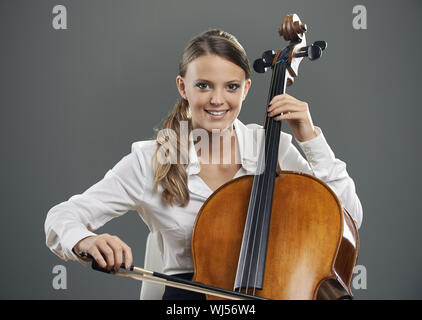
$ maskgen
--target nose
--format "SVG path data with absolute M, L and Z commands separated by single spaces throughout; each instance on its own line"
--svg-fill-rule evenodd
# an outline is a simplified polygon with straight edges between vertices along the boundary
M 223 94 L 221 90 L 214 90 L 211 97 L 210 104 L 215 105 L 220 105 L 224 103 L 224 101 Z

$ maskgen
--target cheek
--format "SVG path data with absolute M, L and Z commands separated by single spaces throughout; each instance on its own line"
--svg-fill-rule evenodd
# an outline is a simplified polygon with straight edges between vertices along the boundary
M 229 97 L 227 100 L 230 105 L 234 108 L 238 108 L 241 107 L 243 101 L 242 99 L 243 95 L 240 93 L 236 94 L 234 94 L 230 96 Z
M 189 100 L 188 102 L 192 112 L 197 113 L 199 113 L 203 111 L 203 108 L 209 104 L 208 102 L 209 100 L 203 97 L 206 95 L 199 96 L 197 95 Z
M 204 104 L 205 103 L 207 103 L 208 99 L 208 98 L 207 94 L 196 92 L 196 91 L 192 89 L 193 90 L 187 90 L 186 92 L 189 104 L 192 107 L 197 107 Z

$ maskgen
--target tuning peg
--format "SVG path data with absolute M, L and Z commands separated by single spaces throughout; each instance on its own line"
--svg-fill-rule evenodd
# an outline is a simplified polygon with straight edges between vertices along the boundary
M 321 50 L 325 50 L 327 47 L 327 42 L 325 41 L 317 41 L 312 44 L 315 46 L 317 46 L 321 48 Z
M 295 54 L 296 59 L 297 58 L 302 57 L 308 57 L 311 61 L 314 60 L 318 59 L 322 54 L 322 50 L 321 47 L 312 44 L 306 47 L 301 48 L 298 53 Z
M 264 60 L 261 58 L 255 60 L 253 66 L 254 70 L 258 73 L 265 73 L 267 70 Z
M 270 66 L 271 66 L 275 56 L 275 52 L 272 50 L 267 50 L 262 54 L 262 58 L 267 65 Z
M 307 54 L 309 59 L 312 61 L 317 59 L 321 57 L 322 53 L 322 48 L 316 45 L 312 45 L 310 46 L 309 46 Z
M 254 62 L 253 67 L 255 71 L 259 73 L 263 73 L 267 71 L 268 68 L 272 66 L 272 63 L 275 56 L 275 52 L 272 50 L 267 50 L 262 54 L 262 58 L 256 59 Z

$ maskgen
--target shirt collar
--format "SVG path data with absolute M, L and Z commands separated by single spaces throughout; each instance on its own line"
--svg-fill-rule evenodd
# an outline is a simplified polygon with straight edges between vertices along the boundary
M 237 117 L 233 123 L 238 144 L 241 164 L 243 168 L 247 171 L 247 174 L 252 174 L 256 172 L 260 144 L 255 142 L 262 141 L 265 136 L 263 127 L 257 125 L 250 128 L 244 125 Z M 193 140 L 189 136 L 189 162 L 186 170 L 188 175 L 198 174 L 200 171 L 200 165 L 194 145 Z

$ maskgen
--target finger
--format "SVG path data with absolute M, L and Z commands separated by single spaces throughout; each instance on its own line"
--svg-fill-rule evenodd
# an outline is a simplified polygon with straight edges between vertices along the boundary
M 117 242 L 118 241 L 120 245 L 122 250 L 122 254 L 124 255 L 125 265 L 125 269 L 129 270 L 132 265 L 133 261 L 133 257 L 131 248 L 123 241 L 121 239 L 117 238 Z
M 279 105 L 277 102 L 277 104 L 271 107 L 272 108 L 268 110 L 268 116 L 273 117 L 271 116 L 282 114 L 280 113 L 294 112 L 298 112 L 303 111 L 303 107 L 298 105 L 288 104 L 283 104 Z
M 109 246 L 106 241 L 103 241 L 98 244 L 98 247 L 100 251 L 104 256 L 107 262 L 107 267 L 106 267 L 109 272 L 114 265 L 114 253 L 112 249 Z
M 285 113 L 278 116 L 274 118 L 276 121 L 283 120 L 303 119 L 304 115 L 304 113 L 302 112 L 288 112 L 290 113 Z
M 97 248 L 98 247 L 93 246 L 92 248 L 88 250 L 88 252 L 94 259 L 101 268 L 106 268 L 107 266 L 107 264 L 100 252 Z
M 283 114 L 279 115 L 273 119 L 277 120 L 275 121 L 285 120 L 289 120 L 293 119 L 295 115 L 293 114 L 295 113 L 291 113 L 290 112 Z
M 274 96 L 271 100 L 269 104 L 270 104 L 270 105 L 278 101 L 284 100 L 284 99 L 288 98 L 286 93 L 282 94 L 281 94 Z
M 272 103 L 267 107 L 267 111 L 271 111 L 275 109 L 276 108 L 290 106 L 292 107 L 305 108 L 307 107 L 307 103 L 305 102 L 294 99 L 295 100 L 287 99 L 281 99 L 276 101 L 275 101 Z
M 290 101 L 294 100 L 298 100 L 297 99 L 290 95 L 286 93 L 278 95 L 277 95 L 272 98 L 269 104 L 270 105 L 271 105 L 277 102 L 285 100 L 290 100 Z
M 131 248 L 125 244 L 123 247 L 123 250 L 125 258 L 125 267 L 128 271 L 129 270 L 133 263 L 133 257 Z
M 121 266 L 123 261 L 122 252 L 122 247 L 120 239 L 116 238 L 117 237 L 113 237 L 109 239 L 107 239 L 107 244 L 112 248 L 114 256 L 114 270 L 117 271 L 119 270 Z

